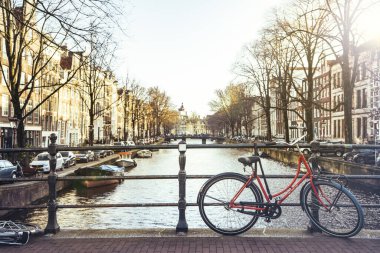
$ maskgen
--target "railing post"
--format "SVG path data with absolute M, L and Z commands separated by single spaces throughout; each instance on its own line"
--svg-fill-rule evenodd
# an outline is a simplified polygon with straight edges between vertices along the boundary
M 179 186 L 179 199 L 178 204 L 179 214 L 179 218 L 176 230 L 177 233 L 186 233 L 188 230 L 188 225 L 186 221 L 185 213 L 186 207 L 186 170 L 185 172 L 186 156 L 185 154 L 186 150 L 186 142 L 182 140 L 182 141 L 179 142 L 178 149 L 180 153 L 179 158 L 179 163 L 180 169 L 178 174 Z
M 58 225 L 56 212 L 57 208 L 56 195 L 57 195 L 56 188 L 57 176 L 58 178 L 56 171 L 56 161 L 57 147 L 56 142 L 57 138 L 56 134 L 52 133 L 49 138 L 50 139 L 50 143 L 48 147 L 48 150 L 50 157 L 49 163 L 50 167 L 50 172 L 48 178 L 49 191 L 48 212 L 48 221 L 47 225 L 45 229 L 45 233 L 57 233 L 60 229 L 59 225 Z
M 311 157 L 309 160 L 311 163 L 311 168 L 314 176 L 318 173 L 318 157 L 317 153 L 319 153 L 320 149 L 320 143 L 317 141 L 313 141 L 310 143 L 311 147 L 311 153 L 312 151 Z M 312 202 L 311 208 L 312 216 L 318 221 L 319 219 L 319 208 L 318 204 L 319 204 L 318 200 L 314 193 L 314 191 L 312 191 L 312 196 L 311 194 Z M 321 232 L 321 230 L 317 227 L 310 221 L 309 220 L 308 231 L 311 232 Z

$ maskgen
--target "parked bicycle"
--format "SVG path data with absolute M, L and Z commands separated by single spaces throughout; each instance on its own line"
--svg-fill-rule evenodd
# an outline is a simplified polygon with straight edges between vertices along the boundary
M 21 223 L 22 222 L 15 222 L 8 220 L 9 221 L 4 220 L 0 220 L 0 245 L 2 244 L 13 245 L 25 245 L 29 240 L 30 235 L 42 234 L 43 232 L 40 227 L 37 226 L 37 225 Z
M 330 235 L 338 237 L 351 237 L 359 233 L 364 224 L 364 216 L 362 208 L 351 192 L 338 181 L 324 175 L 320 169 L 314 174 L 304 155 L 299 148 L 298 142 L 303 139 L 305 135 L 290 144 L 298 149 L 299 155 L 297 171 L 288 186 L 276 193 L 271 193 L 259 156 L 239 157 L 238 161 L 244 165 L 244 171 L 247 166 L 252 169 L 252 173 L 248 176 L 237 173 L 228 172 L 217 175 L 205 182 L 198 195 L 198 205 L 201 216 L 207 226 L 216 232 L 226 235 L 237 235 L 249 230 L 261 216 L 268 222 L 281 216 L 282 210 L 281 206 L 288 197 L 305 181 L 300 192 L 300 205 L 315 226 L 322 231 Z M 306 169 L 306 173 L 299 178 L 302 163 Z M 258 164 L 261 171 L 261 177 L 257 173 Z

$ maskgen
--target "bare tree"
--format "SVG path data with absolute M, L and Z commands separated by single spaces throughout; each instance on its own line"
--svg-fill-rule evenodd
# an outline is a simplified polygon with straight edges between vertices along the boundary
M 110 40 L 111 36 L 101 37 L 94 34 L 90 45 L 90 53 L 82 58 L 83 66 L 81 69 L 81 73 L 82 79 L 80 84 L 76 87 L 85 109 L 88 113 L 89 119 L 89 145 L 92 146 L 94 141 L 94 123 L 96 119 L 103 116 L 104 112 L 110 109 L 113 104 L 118 101 L 109 101 L 110 96 L 109 91 L 110 87 L 113 83 L 114 78 L 110 70 L 110 65 L 114 57 L 115 44 Z
M 324 39 L 331 31 L 331 27 L 329 27 L 329 12 L 320 7 L 320 1 L 304 0 L 294 0 L 295 4 L 289 10 L 286 16 L 278 19 L 278 26 L 286 33 L 286 39 L 294 49 L 296 54 L 294 56 L 297 60 L 297 70 L 301 71 L 305 77 L 306 81 L 306 87 L 299 85 L 293 85 L 293 89 L 297 95 L 291 99 L 301 104 L 304 110 L 304 114 L 295 110 L 297 114 L 303 121 L 306 127 L 307 133 L 307 140 L 312 141 L 314 132 L 313 129 L 313 108 L 318 108 L 326 110 L 330 110 L 330 108 L 324 108 L 316 102 L 319 93 L 315 92 L 314 79 L 317 72 L 322 61 L 325 60 L 328 48 Z
M 274 55 L 271 52 L 271 47 L 269 44 L 270 39 L 264 35 L 259 40 L 252 44 L 245 47 L 245 53 L 243 57 L 236 65 L 235 71 L 238 76 L 249 85 L 253 87 L 253 93 L 259 94 L 257 101 L 256 101 L 263 111 L 265 116 L 265 120 L 267 128 L 266 135 L 267 139 L 272 139 L 271 114 L 271 109 L 272 105 L 271 98 L 271 86 L 272 76 L 274 75 L 275 61 Z
M 239 95 L 239 87 L 233 84 L 230 84 L 223 90 L 220 89 L 216 90 L 217 99 L 210 102 L 211 107 L 214 112 L 218 112 L 223 114 L 226 122 L 230 128 L 232 136 L 238 134 L 238 124 L 240 120 L 240 116 Z
M 94 0 L 84 1 L 64 0 L 58 1 L 48 0 L 44 1 L 30 0 L 15 1 L 11 0 L 1 0 L 0 5 L 0 35 L 2 42 L 2 50 L 5 60 L 0 61 L 0 69 L 8 91 L 13 110 L 11 114 L 17 121 L 17 143 L 19 147 L 25 147 L 24 120 L 59 91 L 64 86 L 69 83 L 76 75 L 81 66 L 71 65 L 66 80 L 60 80 L 56 78 L 50 79 L 46 86 L 41 85 L 44 73 L 54 71 L 59 73 L 64 63 L 58 59 L 66 50 L 65 43 L 71 43 L 70 48 L 81 51 L 88 40 L 91 29 L 87 19 L 92 19 L 94 26 L 104 27 L 110 19 L 115 24 L 114 16 L 119 12 L 110 0 Z M 51 91 L 39 101 L 35 94 L 37 90 L 47 89 Z M 33 106 L 29 111 L 28 107 L 33 100 Z
M 325 0 L 324 6 L 329 13 L 331 18 L 331 24 L 334 28 L 333 33 L 326 37 L 325 41 L 329 43 L 330 47 L 333 51 L 342 69 L 342 77 L 344 100 L 345 143 L 353 143 L 352 128 L 352 104 L 354 84 L 356 79 L 356 75 L 358 67 L 358 57 L 359 59 L 358 45 L 360 38 L 355 25 L 360 16 L 364 14 L 366 10 L 374 4 L 378 3 L 378 1 L 366 0 Z M 351 65 L 350 58 L 353 55 L 353 60 Z
M 154 133 L 157 137 L 161 134 L 160 130 L 162 125 L 163 120 L 165 119 L 167 114 L 171 112 L 170 107 L 170 99 L 166 94 L 163 90 L 162 92 L 158 87 L 152 87 L 154 88 L 149 88 L 147 92 L 148 96 L 148 102 L 150 106 L 151 112 L 153 119 L 153 127 Z
M 172 109 L 168 109 L 168 110 L 164 115 L 163 119 L 162 120 L 162 125 L 164 132 L 165 135 L 169 134 L 171 130 L 175 128 L 175 127 L 178 122 L 179 118 L 179 114 L 177 110 Z
M 130 106 L 129 104 L 130 112 L 130 117 L 132 125 L 132 137 L 134 141 L 137 141 L 137 138 L 140 137 L 142 118 L 143 120 L 144 108 L 145 104 L 147 101 L 147 96 L 146 89 L 138 84 L 137 82 L 133 82 L 131 85 L 129 95 L 130 93 Z

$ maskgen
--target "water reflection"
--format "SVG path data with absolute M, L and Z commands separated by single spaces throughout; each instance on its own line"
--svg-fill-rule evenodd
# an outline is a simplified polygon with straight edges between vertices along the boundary
M 57 216 L 60 227 L 64 229 L 97 229 L 164 228 L 174 228 L 178 221 L 178 207 L 139 207 L 137 208 L 93 208 L 59 209 Z M 58 204 L 106 204 L 111 203 L 115 204 L 128 203 L 165 203 L 178 201 L 178 180 L 160 180 L 125 180 L 120 184 L 90 189 L 70 188 L 60 193 L 58 197 Z M 227 149 L 189 149 L 186 153 L 186 171 L 188 175 L 212 175 L 229 171 L 240 173 L 244 173 L 242 165 L 237 161 L 237 157 L 251 152 L 247 150 Z M 146 159 L 135 158 L 138 166 L 124 173 L 128 175 L 177 175 L 179 170 L 178 157 L 178 151 L 173 149 L 155 151 L 152 158 Z M 288 227 L 306 228 L 308 220 L 300 207 L 283 207 L 282 217 L 266 224 L 262 218 L 254 227 Z M 295 169 L 280 163 L 267 159 L 262 159 L 263 164 L 266 174 L 294 174 Z M 15 217 L 30 222 L 45 226 L 47 221 L 47 210 L 35 210 L 30 212 L 18 213 Z M 201 218 L 197 207 L 187 207 L 186 212 L 186 217 L 189 228 L 206 228 Z M 186 198 L 187 203 L 195 203 L 199 189 L 206 179 L 196 179 L 187 181 Z M 365 209 L 365 228 L 380 228 L 378 217 L 380 213 L 379 209 Z M 360 203 L 379 203 L 379 193 L 371 193 L 358 189 L 351 189 L 358 198 Z M 272 194 L 289 184 L 290 179 L 269 179 Z M 299 203 L 299 189 L 285 202 L 294 202 Z

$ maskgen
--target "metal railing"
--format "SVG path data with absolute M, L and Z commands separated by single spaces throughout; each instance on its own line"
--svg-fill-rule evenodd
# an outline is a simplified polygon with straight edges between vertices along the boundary
M 187 175 L 185 170 L 186 160 L 186 152 L 187 148 L 199 149 L 206 148 L 252 148 L 256 151 L 260 148 L 289 148 L 289 146 L 281 144 L 269 145 L 264 143 L 242 144 L 201 144 L 199 145 L 195 144 L 187 145 L 184 140 L 180 141 L 177 145 L 155 145 L 117 146 L 107 146 L 106 149 L 111 149 L 117 151 L 122 151 L 136 149 L 147 149 L 151 148 L 160 149 L 178 149 L 179 153 L 179 171 L 178 175 L 168 175 L 152 176 L 148 175 L 140 176 L 66 176 L 58 177 L 56 170 L 56 152 L 63 151 L 94 150 L 104 150 L 105 146 L 81 147 L 58 147 L 56 143 L 57 136 L 53 133 L 50 137 L 50 143 L 48 148 L 29 148 L 23 149 L 19 148 L 13 149 L 1 149 L 0 153 L 37 152 L 48 151 L 51 157 L 49 162 L 51 170 L 47 178 L 26 178 L 8 179 L 0 178 L 0 181 L 10 182 L 37 181 L 48 181 L 49 194 L 47 204 L 19 206 L 14 206 L 0 207 L 0 210 L 29 209 L 35 209 L 48 208 L 48 221 L 45 229 L 45 233 L 57 233 L 60 229 L 57 220 L 57 214 L 56 212 L 58 208 L 96 208 L 119 207 L 178 207 L 179 213 L 178 222 L 176 228 L 176 233 L 186 233 L 188 230 L 188 225 L 186 219 L 186 207 L 191 206 L 198 206 L 198 203 L 186 203 L 186 179 L 208 179 L 214 175 Z M 58 204 L 56 200 L 57 196 L 57 181 L 90 180 L 103 180 L 105 179 L 141 180 L 152 179 L 178 179 L 179 183 L 179 198 L 177 203 L 145 203 L 111 204 L 84 204 L 78 205 L 62 204 Z M 345 178 L 350 179 L 369 179 L 380 180 L 380 175 L 346 175 Z M 355 148 L 359 149 L 364 148 L 373 148 L 380 149 L 378 145 L 350 145 L 334 144 L 336 147 Z M 295 175 L 267 175 L 267 179 L 282 179 L 293 178 Z M 318 151 L 319 145 L 301 144 L 298 147 L 311 147 L 314 152 Z M 380 208 L 380 204 L 365 204 L 361 207 L 370 208 Z M 300 206 L 300 203 L 283 203 L 282 206 Z M 340 176 L 328 175 L 333 179 Z

